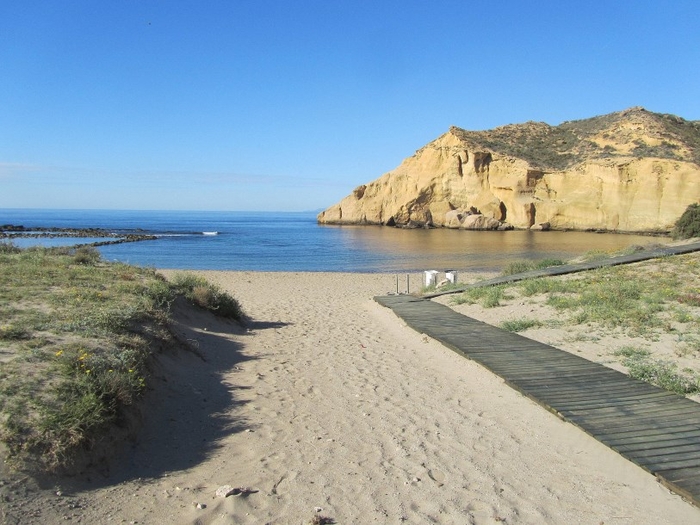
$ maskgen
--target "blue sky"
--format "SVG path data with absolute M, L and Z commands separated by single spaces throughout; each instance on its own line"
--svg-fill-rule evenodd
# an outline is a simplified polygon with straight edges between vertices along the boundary
M 439 1 L 230 0 L 226 1 L 130 0 L 0 1 L 0 207 L 292 211 L 314 210 L 333 205 L 358 185 L 373 180 L 455 125 L 474 130 L 533 120 L 554 124 L 639 106 L 693 120 L 700 120 L 700 4 L 697 0 L 659 1 Z

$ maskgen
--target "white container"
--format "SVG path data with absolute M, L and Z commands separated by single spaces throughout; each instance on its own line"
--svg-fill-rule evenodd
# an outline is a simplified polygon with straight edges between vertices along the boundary
M 425 287 L 427 287 L 436 286 L 437 282 L 437 278 L 438 272 L 434 270 L 424 271 L 425 281 Z
M 457 282 L 457 271 L 450 270 L 446 270 L 445 274 L 446 278 L 446 280 L 452 284 L 456 284 Z

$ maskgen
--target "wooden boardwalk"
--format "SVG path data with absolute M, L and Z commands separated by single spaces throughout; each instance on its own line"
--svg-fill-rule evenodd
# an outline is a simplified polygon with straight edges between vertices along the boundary
M 479 363 L 504 379 L 509 385 L 567 421 L 575 425 L 622 455 L 653 474 L 667 487 L 700 507 L 700 404 L 640 381 L 632 379 L 624 374 L 569 353 L 486 324 L 458 313 L 446 306 L 428 300 L 406 295 L 391 295 L 374 298 L 379 303 L 390 308 L 412 328 L 433 338 L 462 355 Z

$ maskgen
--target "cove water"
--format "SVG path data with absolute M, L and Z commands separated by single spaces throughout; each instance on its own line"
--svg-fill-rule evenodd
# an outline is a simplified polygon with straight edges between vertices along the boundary
M 316 224 L 316 212 L 233 212 L 0 209 L 0 224 L 22 225 L 26 227 L 98 228 L 123 232 L 134 232 L 155 235 L 158 239 L 99 247 L 104 259 L 157 268 L 224 270 L 393 273 L 418 272 L 426 270 L 484 272 L 500 271 L 508 262 L 552 258 L 567 261 L 591 251 L 619 251 L 631 246 L 658 243 L 658 239 L 646 236 L 588 232 L 466 231 L 445 229 L 411 230 L 377 226 L 333 226 Z M 72 239 L 16 239 L 17 246 L 69 244 L 88 241 Z M 204 236 L 203 232 L 218 232 Z

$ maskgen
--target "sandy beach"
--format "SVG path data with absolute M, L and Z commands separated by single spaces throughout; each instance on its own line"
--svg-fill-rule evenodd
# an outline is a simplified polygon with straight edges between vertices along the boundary
M 251 319 L 247 331 L 192 309 L 178 309 L 175 316 L 180 337 L 188 340 L 197 352 L 162 353 L 156 382 L 148 400 L 150 407 L 139 440 L 125 450 L 109 471 L 29 495 L 21 523 L 84 523 L 181 524 L 430 523 L 453 524 L 663 524 L 700 523 L 700 510 L 665 489 L 649 474 L 590 437 L 507 387 L 499 378 L 404 325 L 391 311 L 376 304 L 371 297 L 396 290 L 394 275 L 369 274 L 218 272 L 197 272 L 236 296 Z M 235 494 L 223 498 L 216 490 L 226 486 Z M 420 287 L 420 275 L 411 275 L 413 290 Z

